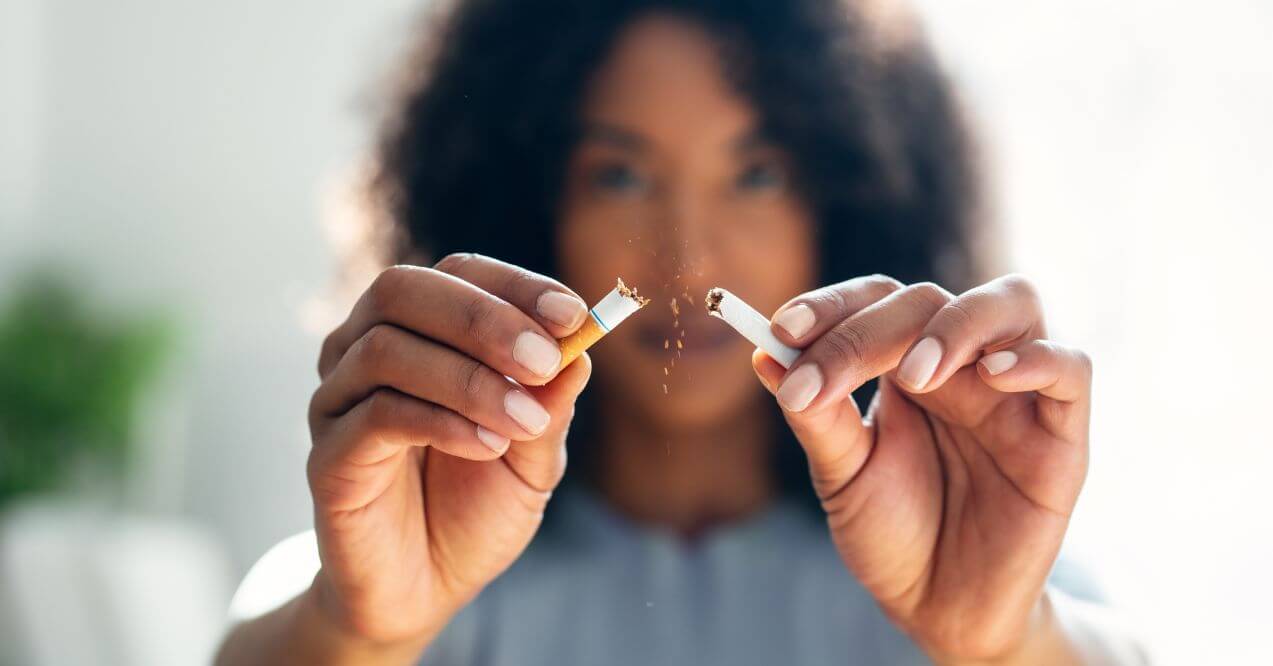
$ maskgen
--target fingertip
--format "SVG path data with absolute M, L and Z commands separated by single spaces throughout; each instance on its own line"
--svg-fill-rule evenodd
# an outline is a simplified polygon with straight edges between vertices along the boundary
M 477 439 L 497 456 L 502 455 L 507 449 L 511 443 L 511 439 L 479 425 L 476 428 Z
M 562 372 L 570 372 L 579 383 L 576 392 L 582 391 L 590 380 L 593 368 L 593 365 L 589 354 L 585 351 Z
M 996 376 L 1008 371 L 1017 365 L 1019 358 L 1018 354 L 1011 350 L 1001 350 L 984 356 L 978 361 L 979 370 L 983 371 L 983 375 Z
M 816 322 L 816 315 L 813 309 L 805 303 L 796 302 L 785 305 L 776 312 L 772 318 L 770 324 L 771 332 L 783 342 L 790 345 L 795 345 L 812 330 Z
M 568 365 L 560 370 L 552 379 L 541 385 L 532 386 L 523 383 L 533 394 L 543 402 L 556 404 L 563 400 L 572 401 L 583 391 L 591 377 L 592 369 L 592 362 L 588 353 L 584 352 Z
M 753 351 L 751 359 L 753 368 L 758 378 L 768 391 L 774 394 L 786 370 L 762 349 L 757 348 Z
M 577 330 L 584 322 L 587 316 L 588 308 L 581 298 L 571 293 L 550 289 L 543 292 L 536 301 L 536 311 L 545 324 L 549 325 L 556 329 L 555 333 L 562 333 L 556 337 L 563 337 Z

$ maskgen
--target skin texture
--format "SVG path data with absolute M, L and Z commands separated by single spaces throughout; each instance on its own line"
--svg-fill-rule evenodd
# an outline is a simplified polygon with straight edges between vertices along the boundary
M 1043 589 L 1086 470 L 1091 365 L 1082 353 L 1047 340 L 1039 298 L 1027 280 L 1012 275 L 957 296 L 934 284 L 905 285 L 880 275 L 815 289 L 813 229 L 782 151 L 758 137 L 755 113 L 724 81 L 711 41 L 691 24 L 656 15 L 629 26 L 595 76 L 582 111 L 590 131 L 571 158 L 557 242 L 564 284 L 475 254 L 447 256 L 431 268 L 394 267 L 381 275 L 324 345 L 310 415 L 314 444 L 308 470 L 323 568 L 310 590 L 284 608 L 235 630 L 222 652 L 222 663 L 409 663 L 460 608 L 516 559 L 539 527 L 542 511 L 566 464 L 565 434 L 593 365 L 587 354 L 556 376 L 535 375 L 517 360 L 519 335 L 561 338 L 578 327 L 554 323 L 536 309 L 545 291 L 593 302 L 621 276 L 656 302 L 595 348 L 603 414 L 601 492 L 635 519 L 684 530 L 748 515 L 772 498 L 764 454 L 770 444 L 753 408 L 771 392 L 790 404 L 792 377 L 818 375 L 822 387 L 784 415 L 805 449 L 839 554 L 894 621 L 941 663 L 1076 663 L 1082 660 Z M 805 351 L 789 372 L 704 315 L 701 295 L 714 284 L 726 285 L 766 313 L 808 305 L 814 321 L 798 339 L 777 325 L 774 334 Z M 926 336 L 938 340 L 941 358 L 922 386 L 903 382 L 904 357 Z M 529 432 L 503 409 L 509 390 L 541 403 L 550 418 L 543 432 Z M 881 388 L 865 419 L 848 396 L 853 389 L 878 376 Z M 673 355 L 656 342 L 680 329 L 688 331 L 673 375 L 662 370 Z M 999 349 L 1016 352 L 1016 365 L 992 375 L 980 358 Z M 668 301 L 687 291 L 691 297 L 674 329 Z M 495 450 L 478 438 L 478 425 L 494 432 Z
M 595 352 L 599 381 L 646 419 L 653 419 L 666 429 L 721 423 L 747 404 L 756 391 L 745 363 L 752 348 L 707 318 L 701 302 L 706 291 L 718 282 L 725 282 L 769 313 L 793 294 L 812 287 L 816 264 L 811 220 L 792 187 L 787 158 L 779 148 L 759 137 L 756 113 L 720 78 L 714 47 L 695 27 L 672 19 L 650 19 L 622 36 L 610 60 L 601 66 L 582 112 L 586 133 L 568 168 L 558 244 L 563 279 L 593 298 L 610 289 L 617 273 L 655 299 L 650 308 L 631 324 L 615 330 Z M 662 349 L 662 340 L 678 335 L 684 329 L 684 346 L 673 376 L 661 372 L 676 352 Z M 692 374 L 713 378 L 701 391 L 689 383 Z M 677 389 L 677 400 L 665 400 L 659 385 Z M 668 301 L 677 298 L 680 317 L 674 317 Z M 643 346 L 643 333 L 656 344 Z
M 759 401 L 765 398 L 748 367 L 751 345 L 707 315 L 701 303 L 708 288 L 726 283 L 767 312 L 814 284 L 816 265 L 812 223 L 795 189 L 786 154 L 758 135 L 756 113 L 721 78 L 714 45 L 692 24 L 657 16 L 635 25 L 619 39 L 611 57 L 600 66 L 582 111 L 586 133 L 568 165 L 558 245 L 564 279 L 592 299 L 611 288 L 616 273 L 654 299 L 651 305 L 595 347 L 601 403 L 600 491 L 632 518 L 689 532 L 758 509 L 774 494 L 766 466 L 771 443 Z
M 805 351 L 787 373 L 761 351 L 752 356 L 757 373 L 783 404 L 784 385 L 812 367 L 822 378 L 822 387 L 807 405 L 784 406 L 784 415 L 805 448 L 817 492 L 827 512 L 831 534 L 845 562 L 896 622 L 936 655 L 990 658 L 1018 649 L 1042 612 L 1042 587 L 1056 555 L 1086 471 L 1091 365 L 1083 353 L 1046 340 L 1038 296 L 1027 280 L 1015 275 L 1002 278 L 955 297 L 934 284 L 902 285 L 881 275 L 830 286 L 796 298 L 782 310 L 804 304 L 815 312 L 815 324 L 798 339 L 777 325 L 774 334 Z M 938 340 L 943 353 L 931 377 L 914 384 L 906 379 L 908 357 L 925 337 Z M 848 393 L 877 375 L 882 377 L 877 396 L 864 419 Z M 1002 349 L 1016 353 L 1017 364 L 994 375 L 979 358 Z

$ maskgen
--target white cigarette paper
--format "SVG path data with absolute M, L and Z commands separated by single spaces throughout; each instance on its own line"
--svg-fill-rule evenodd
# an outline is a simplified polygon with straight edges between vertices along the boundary
M 647 301 L 633 297 L 633 292 L 619 281 L 620 285 L 605 295 L 590 311 L 590 315 L 602 328 L 607 333 L 644 306 Z
M 722 319 L 753 344 L 763 350 L 785 368 L 789 368 L 801 352 L 780 342 L 771 332 L 769 320 L 741 299 L 724 289 L 717 287 L 708 291 L 706 302 L 709 315 Z
M 649 300 L 638 295 L 637 290 L 624 284 L 622 280 L 618 278 L 616 287 L 600 300 L 589 312 L 588 318 L 576 332 L 558 341 L 562 356 L 560 368 L 564 368 L 623 321 L 648 304 Z

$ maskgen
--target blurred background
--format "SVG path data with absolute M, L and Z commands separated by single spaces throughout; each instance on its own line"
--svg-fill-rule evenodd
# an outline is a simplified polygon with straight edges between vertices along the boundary
M 0 4 L 0 495 L 0 664 L 205 663 L 224 627 L 224 609 L 238 580 L 269 545 L 311 524 L 303 466 L 309 445 L 305 414 L 325 319 L 320 305 L 338 275 L 338 241 L 350 184 L 373 136 L 378 86 L 418 24 L 420 0 L 221 2 L 6 0 Z M 1032 275 L 1044 292 L 1054 336 L 1091 352 L 1097 369 L 1091 469 L 1066 545 L 1097 577 L 1111 601 L 1143 634 L 1160 664 L 1270 663 L 1273 589 L 1273 438 L 1268 431 L 1270 251 L 1273 247 L 1273 4 L 1261 1 L 1163 2 L 920 0 L 916 6 L 976 119 L 992 184 L 994 214 L 1013 269 Z

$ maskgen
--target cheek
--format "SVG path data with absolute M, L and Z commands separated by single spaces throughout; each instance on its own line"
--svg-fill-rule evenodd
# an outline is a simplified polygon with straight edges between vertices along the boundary
M 557 277 L 591 303 L 614 287 L 616 277 L 632 276 L 639 262 L 634 259 L 634 253 L 626 242 L 621 225 L 581 206 L 566 206 L 559 218 L 556 242 L 559 273 Z
M 764 313 L 769 314 L 792 297 L 815 287 L 820 267 L 820 254 L 817 248 L 813 221 L 801 206 L 790 202 L 770 210 L 766 222 L 743 232 L 733 234 L 729 249 L 731 256 L 729 262 L 735 270 L 745 274 L 750 288 L 752 304 Z

